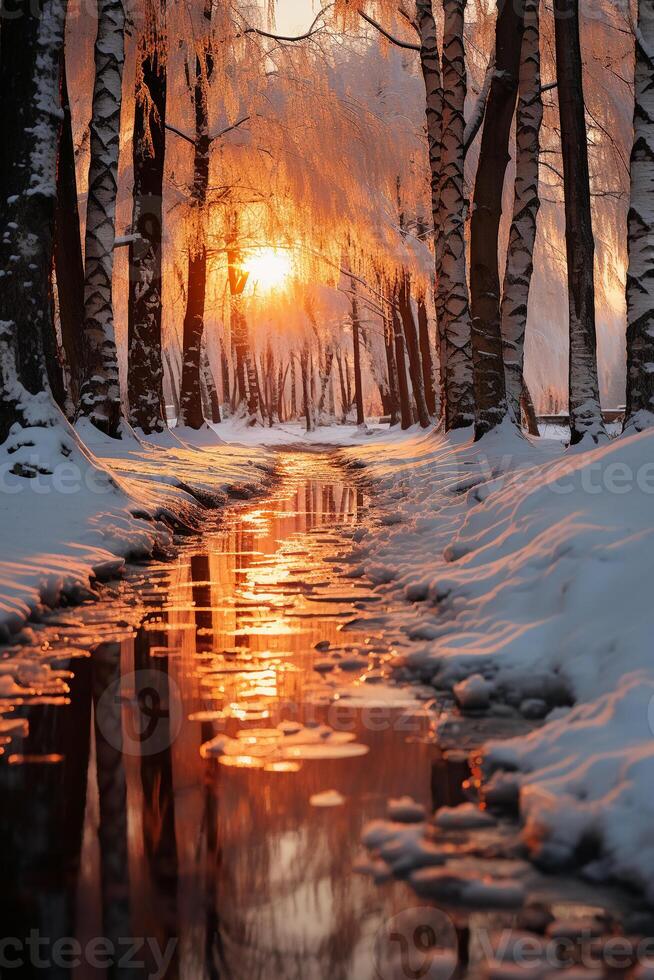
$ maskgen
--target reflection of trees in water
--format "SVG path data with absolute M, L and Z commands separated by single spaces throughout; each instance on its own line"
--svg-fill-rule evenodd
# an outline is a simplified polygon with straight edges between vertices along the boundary
M 76 916 L 76 891 L 79 878 L 90 746 L 91 694 L 91 660 L 77 661 L 74 679 L 70 682 L 72 707 L 66 710 L 49 705 L 34 706 L 29 711 L 29 733 L 23 746 L 24 754 L 33 756 L 62 755 L 64 760 L 55 764 L 0 765 L 0 917 L 3 937 L 14 937 L 23 942 L 34 929 L 43 937 L 52 939 L 74 935 Z M 26 964 L 16 974 L 22 977 L 43 976 L 43 972 Z M 10 959 L 16 954 L 9 948 L 6 955 Z M 59 976 L 59 971 L 52 970 L 51 977 Z
M 142 628 L 137 633 L 134 644 L 134 668 L 136 672 L 147 671 L 156 695 L 151 707 L 143 705 L 145 712 L 143 732 L 147 732 L 148 712 L 152 710 L 157 714 L 149 721 L 156 726 L 157 745 L 162 746 L 159 751 L 147 751 L 141 756 L 140 765 L 141 775 L 143 844 L 152 886 L 152 900 L 148 908 L 148 924 L 144 934 L 158 938 L 162 950 L 179 935 L 177 900 L 178 864 L 175 817 L 175 802 L 171 748 L 171 700 L 168 656 L 151 657 L 152 635 Z M 178 953 L 177 948 L 166 975 L 173 980 L 178 976 Z
M 364 734 L 373 749 L 363 771 L 354 759 L 305 764 L 298 774 L 225 769 L 216 761 L 201 761 L 198 748 L 219 730 L 210 722 L 186 722 L 171 746 L 170 718 L 158 717 L 160 750 L 124 761 L 121 752 L 121 704 L 117 700 L 96 728 L 104 934 L 154 936 L 163 950 L 169 937 L 181 937 L 177 955 L 168 970 L 167 977 L 216 977 L 340 980 L 351 977 L 354 953 L 369 923 L 384 905 L 376 885 L 351 873 L 363 822 L 380 815 L 380 799 L 413 787 L 429 788 L 427 755 L 408 772 L 403 740 Z M 283 718 L 303 717 L 306 682 L 313 683 L 310 654 L 319 638 L 338 642 L 335 619 L 290 619 L 282 609 L 253 605 L 245 594 L 258 588 L 286 601 L 281 587 L 289 562 L 274 555 L 308 527 L 347 525 L 364 500 L 353 488 L 320 479 L 326 468 L 318 464 L 319 479 L 309 479 L 310 465 L 282 490 L 263 521 L 234 520 L 225 532 L 207 536 L 198 555 L 190 547 L 170 570 L 167 589 L 148 594 L 149 612 L 134 638 L 134 671 L 150 670 L 165 713 L 172 680 L 182 692 L 184 714 L 221 705 L 219 686 L 225 684 L 225 701 L 239 700 L 252 684 L 246 677 L 219 676 L 214 686 L 202 686 L 199 656 L 241 645 L 253 652 L 275 650 L 296 655 L 283 661 L 301 669 L 277 672 L 280 700 L 271 704 L 272 717 L 256 726 L 274 725 Z M 74 898 L 84 814 L 93 682 L 96 703 L 118 669 L 118 659 L 106 649 L 88 668 L 86 693 L 74 692 L 74 710 L 50 713 L 70 720 L 70 731 L 56 743 L 69 745 L 64 776 L 55 765 L 34 780 L 31 767 L 4 768 L 15 779 L 30 780 L 14 800 L 12 821 L 21 805 L 30 813 L 29 833 L 13 834 L 23 848 L 10 869 L 31 865 L 25 879 L 67 935 L 75 935 Z M 334 787 L 348 799 L 345 807 L 323 811 L 309 808 L 309 796 Z M 252 625 L 273 623 L 271 633 L 252 633 Z M 43 882 L 48 874 L 58 882 L 49 892 Z M 68 842 L 54 855 L 65 826 Z M 80 685 L 86 664 L 81 661 L 75 683 Z M 53 739 L 41 740 L 53 752 Z M 310 566 L 311 557 L 295 563 Z M 242 723 L 232 722 L 231 735 Z

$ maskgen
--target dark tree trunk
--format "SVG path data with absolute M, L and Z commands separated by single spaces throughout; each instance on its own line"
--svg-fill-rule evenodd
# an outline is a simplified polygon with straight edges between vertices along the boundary
M 180 416 L 179 423 L 198 430 L 204 423 L 201 400 L 200 374 L 201 368 L 201 347 L 204 327 L 207 263 L 204 223 L 208 192 L 210 168 L 210 138 L 208 130 L 208 96 L 207 87 L 213 71 L 213 60 L 208 46 L 203 59 L 196 56 L 194 96 L 195 124 L 193 200 L 200 240 L 193 243 L 189 255 L 189 274 L 186 313 L 184 323 L 182 383 L 180 397 Z M 211 21 L 211 3 L 205 6 L 204 16 L 206 21 Z
M 398 384 L 401 424 L 403 430 L 410 428 L 413 422 L 406 369 L 405 346 L 397 303 L 397 290 L 392 293 L 392 322 L 395 350 L 395 360 Z
M 139 39 L 137 57 L 140 63 L 140 80 L 137 84 L 133 138 L 133 165 L 134 175 L 132 233 L 140 237 L 129 248 L 128 353 L 128 393 L 131 425 L 147 434 L 164 431 L 167 426 L 163 393 L 162 325 L 162 223 L 163 185 L 166 139 L 166 116 L 167 84 L 165 38 L 166 0 L 159 0 L 156 8 L 147 15 L 146 28 Z
M 435 419 L 437 409 L 437 404 L 434 380 L 434 373 L 432 353 L 429 332 L 429 324 L 425 299 L 422 295 L 418 300 L 418 313 L 419 335 L 420 353 L 423 375 L 423 382 L 427 409 L 430 416 Z
M 504 182 L 509 156 L 509 140 L 517 98 L 524 20 L 523 4 L 507 0 L 500 0 L 496 30 L 496 67 L 489 95 L 480 151 L 471 224 L 471 300 L 474 373 L 476 409 L 476 438 L 480 437 L 502 422 L 507 414 L 507 408 L 500 312 L 501 293 L 499 269 L 498 243 Z
M 417 330 L 411 302 L 410 282 L 408 276 L 405 275 L 402 280 L 398 295 L 401 319 L 403 326 L 409 360 L 409 368 L 418 420 L 422 428 L 428 428 L 430 424 L 430 419 L 425 397 L 423 373 Z
M 540 431 L 538 426 L 538 422 L 531 394 L 526 382 L 523 377 L 522 384 L 522 390 L 520 400 L 520 407 L 525 418 L 529 434 L 536 437 L 540 436 Z
M 204 315 L 206 284 L 206 250 L 203 243 L 198 252 L 189 254 L 187 301 L 183 330 L 183 361 L 178 426 L 188 426 L 196 430 L 201 428 L 205 421 L 202 409 L 200 371 L 202 337 L 204 329 Z
M 220 404 L 214 377 L 211 366 L 205 341 L 202 346 L 201 353 L 201 372 L 204 389 L 206 393 L 208 411 L 206 416 L 215 424 L 221 423 L 221 419 Z
M 54 184 L 61 123 L 54 111 L 60 100 L 60 73 L 64 39 L 65 5 L 55 0 L 42 0 L 38 13 L 24 11 L 22 16 L 5 18 L 2 23 L 0 70 L 0 88 L 3 93 L 0 114 L 0 272 L 3 278 L 0 293 L 0 444 L 4 443 L 14 422 L 25 423 L 25 412 L 31 415 L 30 425 L 37 419 L 29 408 L 37 409 L 42 424 L 52 424 L 60 416 L 54 405 L 30 406 L 31 397 L 49 389 L 45 352 L 55 349 L 52 288 L 56 188 Z
M 309 369 L 309 353 L 308 344 L 305 343 L 302 349 L 300 360 L 301 366 L 302 393 L 303 397 L 303 409 L 306 426 L 306 431 L 310 432 L 314 430 L 310 392 Z
M 600 404 L 596 352 L 594 268 L 594 240 L 592 224 L 587 135 L 582 75 L 582 62 L 579 31 L 579 0 L 554 0 L 558 91 L 564 178 L 570 331 L 569 384 L 569 407 L 572 445 L 577 444 L 587 435 L 597 443 L 605 434 Z
M 225 408 L 229 406 L 231 401 L 230 388 L 230 378 L 229 361 L 225 347 L 224 340 L 221 343 L 221 365 L 223 394 L 223 405 Z
M 291 356 L 290 370 L 291 378 L 291 419 L 297 419 L 297 384 L 295 360 L 293 356 Z
M 177 420 L 179 416 L 180 407 L 179 400 L 179 383 L 173 365 L 172 360 L 168 351 L 166 351 L 165 356 L 170 382 L 170 388 L 175 418 Z
M 62 56 L 61 100 L 63 115 L 59 152 L 54 249 L 55 255 L 55 268 L 62 340 L 69 374 L 69 393 L 72 404 L 76 407 L 79 400 L 82 373 L 84 314 L 84 267 L 82 250 L 72 123 L 67 84 L 65 60 Z
M 352 291 L 351 308 L 353 339 L 353 350 L 355 395 L 357 419 L 357 426 L 365 425 L 365 419 L 362 378 L 361 361 L 361 342 L 360 331 L 361 329 L 355 283 L 352 280 Z
M 388 377 L 389 404 L 390 426 L 392 427 L 398 424 L 400 417 L 399 397 L 397 371 L 395 359 L 395 350 L 392 320 L 390 317 L 384 317 L 384 341 L 386 354 Z

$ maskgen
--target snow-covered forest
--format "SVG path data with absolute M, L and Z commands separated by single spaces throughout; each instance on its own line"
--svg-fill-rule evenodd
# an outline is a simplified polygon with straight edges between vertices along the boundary
M 22 952 L 31 929 L 55 939 L 102 935 L 116 952 L 121 936 L 151 935 L 160 976 L 362 978 L 545 975 L 566 968 L 608 977 L 610 963 L 549 960 L 549 940 L 621 937 L 632 944 L 622 972 L 646 980 L 654 969 L 654 952 L 638 953 L 654 926 L 654 677 L 650 588 L 654 494 L 654 7 L 649 0 L 72 0 L 20 0 L 0 6 L 0 694 L 0 842 L 10 884 L 0 903 Z M 279 852 L 291 813 L 306 882 L 294 879 Z M 514 941 L 526 935 L 541 942 L 535 964 L 520 961 Z M 443 911 L 454 938 L 448 942 L 424 909 Z M 143 743 L 164 719 L 165 734 L 149 760 Z M 352 728 L 338 727 L 335 707 L 353 710 Z M 513 930 L 509 951 L 492 946 L 503 928 Z M 369 724 L 368 709 L 387 713 L 384 731 Z M 35 872 L 53 866 L 52 896 Z M 141 919 L 146 894 L 160 911 Z M 152 689 L 166 710 L 151 713 Z

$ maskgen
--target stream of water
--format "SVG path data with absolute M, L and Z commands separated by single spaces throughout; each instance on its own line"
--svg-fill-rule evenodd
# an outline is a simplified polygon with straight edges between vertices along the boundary
M 125 581 L 94 603 L 56 614 L 37 633 L 37 643 L 51 647 L 53 663 L 63 669 L 55 688 L 15 701 L 13 717 L 29 724 L 1 737 L 0 806 L 2 936 L 0 973 L 23 976 L 231 978 L 238 980 L 394 980 L 437 976 L 432 970 L 399 968 L 387 945 L 388 925 L 423 903 L 402 880 L 377 881 L 354 870 L 361 858 L 361 831 L 368 821 L 385 816 L 387 800 L 408 794 L 429 809 L 462 801 L 467 765 L 461 758 L 444 756 L 429 734 L 432 717 L 417 697 L 385 682 L 394 642 L 372 620 L 344 630 L 345 624 L 379 605 L 366 583 L 346 577 L 339 563 L 355 527 L 366 518 L 372 503 L 327 454 L 280 453 L 280 480 L 265 499 L 234 507 L 201 536 L 183 542 L 176 561 L 131 568 Z M 458 911 L 447 917 L 455 926 L 461 974 L 475 965 L 475 929 L 515 923 L 514 913 Z M 543 889 L 542 901 L 561 914 L 607 908 L 606 899 L 592 890 L 570 895 L 558 884 Z

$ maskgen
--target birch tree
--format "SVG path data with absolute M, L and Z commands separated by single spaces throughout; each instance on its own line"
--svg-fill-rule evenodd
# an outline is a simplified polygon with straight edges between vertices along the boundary
M 98 0 L 98 27 L 95 48 L 95 77 L 91 126 L 90 155 L 86 228 L 85 273 L 84 365 L 79 414 L 89 419 L 98 429 L 115 438 L 120 437 L 121 403 L 112 296 L 112 282 L 115 240 L 115 218 L 120 140 L 121 95 L 124 60 L 125 13 L 122 0 Z
M 504 182 L 509 157 L 508 146 L 517 97 L 524 21 L 523 5 L 509 0 L 501 0 L 498 10 L 496 30 L 496 65 L 489 93 L 477 172 L 471 228 L 471 256 L 470 265 L 472 329 L 476 415 L 475 434 L 478 439 L 501 423 L 506 416 L 507 410 L 500 314 L 500 286 L 498 244 Z
M 543 106 L 541 86 L 539 13 L 540 0 L 525 0 L 524 15 L 525 19 L 519 82 L 519 94 L 516 124 L 516 168 L 513 211 L 504 279 L 501 318 L 508 409 L 518 422 L 523 390 L 524 345 L 528 311 L 528 305 L 533 269 L 533 255 L 537 229 L 537 219 L 540 208 L 539 182 L 540 135 L 543 119 Z
M 572 446 L 586 438 L 596 443 L 605 437 L 599 394 L 596 348 L 594 263 L 595 248 L 592 224 L 587 131 L 586 126 L 579 27 L 579 0 L 554 0 L 557 73 L 564 183 L 568 280 L 570 348 L 569 359 L 569 408 Z
M 58 146 L 63 115 L 60 105 L 60 75 L 64 41 L 66 0 L 44 0 L 39 11 L 24 11 L 18 18 L 6 18 L 2 24 L 0 70 L 1 91 L 12 95 L 2 99 L 0 165 L 0 444 L 4 443 L 16 423 L 24 426 L 53 425 L 62 418 L 51 398 L 45 354 L 54 342 L 54 332 L 51 272 L 53 259 Z M 34 476 L 39 472 L 37 463 L 33 470 L 13 470 L 23 476 Z
M 194 177 L 191 195 L 195 236 L 189 246 L 187 301 L 183 332 L 183 364 L 178 425 L 199 429 L 204 423 L 201 395 L 201 349 L 204 326 L 207 268 L 207 254 L 205 224 L 210 171 L 210 156 L 211 142 L 209 132 L 208 99 L 208 87 L 213 71 L 213 58 L 207 42 L 206 50 L 197 52 L 195 66 L 194 105 L 195 119 L 194 158 Z M 204 16 L 206 21 L 211 22 L 211 4 L 206 4 Z
M 649 0 L 639 0 L 636 45 L 634 139 L 631 157 L 631 200 L 628 221 L 629 264 L 627 282 L 627 406 L 625 424 L 625 430 L 640 431 L 654 424 L 654 18 Z
M 137 50 L 136 97 L 133 139 L 133 159 L 134 179 L 132 225 L 133 240 L 130 245 L 129 256 L 128 343 L 128 395 L 130 424 L 147 434 L 164 431 L 167 426 L 163 393 L 162 322 L 162 226 L 163 183 L 166 140 L 167 60 L 165 30 L 166 0 L 155 0 L 146 4 L 145 25 L 139 36 Z
M 63 116 L 58 158 L 55 230 L 55 267 L 62 339 L 68 370 L 68 392 L 72 408 L 76 408 L 79 400 L 83 358 L 84 307 L 84 263 L 82 247 L 71 111 L 69 101 L 65 60 L 62 54 L 61 79 L 61 101 Z
M 465 219 L 467 206 L 464 175 L 465 153 L 464 145 L 465 123 L 464 111 L 467 89 L 464 43 L 463 39 L 465 0 L 443 0 L 444 16 L 443 71 L 442 155 L 438 195 L 439 203 L 436 241 L 438 280 L 437 284 L 442 366 L 444 377 L 446 429 L 455 429 L 472 425 L 475 411 L 474 398 L 471 326 L 466 258 Z

